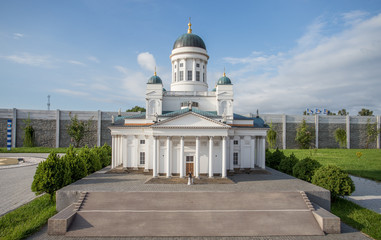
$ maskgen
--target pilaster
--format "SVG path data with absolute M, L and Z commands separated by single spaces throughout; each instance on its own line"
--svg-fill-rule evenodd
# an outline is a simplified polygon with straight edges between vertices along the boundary
M 208 173 L 209 177 L 209 178 L 213 178 L 214 177 L 213 168 L 213 137 L 209 137 L 209 170 L 208 168 L 209 175 Z

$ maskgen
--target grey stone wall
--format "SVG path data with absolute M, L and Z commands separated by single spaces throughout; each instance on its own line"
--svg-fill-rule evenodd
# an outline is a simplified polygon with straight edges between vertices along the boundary
M 31 119 L 31 125 L 33 128 L 35 132 L 35 146 L 38 147 L 55 147 L 55 127 L 56 125 L 55 120 L 43 120 Z M 23 147 L 23 142 L 25 134 L 24 129 L 26 125 L 25 123 L 25 119 L 17 119 L 16 147 Z
M 0 147 L 7 147 L 7 119 L 0 119 Z
M 319 123 L 319 148 L 340 148 L 340 145 L 336 142 L 335 138 L 334 133 L 338 128 L 346 129 L 346 124 L 325 123 L 324 123 Z
M 80 147 L 87 145 L 90 147 L 96 146 L 97 144 L 97 121 L 91 120 L 90 123 L 90 130 L 85 136 L 83 140 L 80 145 Z M 72 120 L 61 120 L 60 123 L 60 139 L 59 146 L 62 147 L 67 147 L 71 145 L 69 144 L 75 145 L 75 142 L 71 140 L 71 138 L 68 134 L 67 128 L 71 121 Z
M 101 127 L 101 145 L 104 145 L 106 143 L 110 146 L 112 145 L 111 132 L 109 128 L 108 128 L 111 124 L 111 120 L 102 120 Z

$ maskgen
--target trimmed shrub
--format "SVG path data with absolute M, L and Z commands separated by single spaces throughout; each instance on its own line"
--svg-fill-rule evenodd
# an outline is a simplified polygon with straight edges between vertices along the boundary
M 286 158 L 282 159 L 279 165 L 279 169 L 280 171 L 289 175 L 292 175 L 293 173 L 293 168 L 299 161 L 299 159 L 297 159 L 293 152 L 289 157 L 284 157 Z
M 78 154 L 78 157 L 86 164 L 87 174 L 90 174 L 101 169 L 101 164 L 99 158 L 94 152 L 94 151 L 91 152 L 87 145 L 85 147 L 81 148 L 81 149 Z
M 53 200 L 54 194 L 57 190 L 65 186 L 71 182 L 71 172 L 66 162 L 59 158 L 59 156 L 54 152 L 52 152 L 45 161 L 40 162 L 36 170 L 31 188 L 33 192 L 36 192 L 36 195 L 46 192 L 50 195 L 51 200 Z
M 266 166 L 276 169 L 278 169 L 280 163 L 285 157 L 284 153 L 277 148 L 274 152 L 267 157 L 266 158 Z
M 87 176 L 87 172 L 86 163 L 80 158 L 76 154 L 72 145 L 69 145 L 71 146 L 67 149 L 66 153 L 62 158 L 68 165 L 71 171 L 71 182 L 74 182 L 78 180 L 83 178 L 83 177 Z
M 339 197 L 337 196 L 351 195 L 355 189 L 355 186 L 352 180 L 347 173 L 338 167 L 333 165 L 329 165 L 320 168 L 316 171 L 312 178 L 312 183 L 319 186 L 331 191 L 331 197 L 334 198 Z
M 295 165 L 293 168 L 293 176 L 305 181 L 311 182 L 312 177 L 317 169 L 322 165 L 317 161 L 307 157 L 307 158 L 304 159 L 295 164 Z
M 101 161 L 102 167 L 105 167 L 110 165 L 111 163 L 111 159 L 112 151 L 111 147 L 106 144 L 108 143 L 106 143 L 100 148 L 102 153 L 102 157 Z
M 94 154 L 98 156 L 101 166 L 101 168 L 105 167 L 109 165 L 108 162 L 109 162 L 108 159 L 109 159 L 107 151 L 101 147 L 99 147 L 95 146 L 95 147 L 91 149 L 92 154 Z

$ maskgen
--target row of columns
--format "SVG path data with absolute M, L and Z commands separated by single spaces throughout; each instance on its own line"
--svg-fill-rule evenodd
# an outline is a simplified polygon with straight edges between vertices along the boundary
M 201 60 L 198 63 L 194 57 L 192 60 L 192 81 L 196 81 L 196 73 L 197 67 L 196 69 L 196 64 L 199 63 L 200 65 L 199 70 L 200 68 L 200 82 L 206 82 L 206 75 L 206 62 Z M 172 68 L 176 70 L 173 72 L 173 82 L 179 82 L 180 80 L 180 59 L 175 60 L 177 61 L 172 62 Z M 188 75 L 187 71 L 190 69 L 187 69 L 187 60 L 185 57 L 183 64 L 184 62 L 184 67 L 182 68 L 184 73 L 184 79 L 181 81 L 188 81 Z M 176 64 L 176 69 L 174 67 Z M 175 77 L 176 75 L 176 79 Z

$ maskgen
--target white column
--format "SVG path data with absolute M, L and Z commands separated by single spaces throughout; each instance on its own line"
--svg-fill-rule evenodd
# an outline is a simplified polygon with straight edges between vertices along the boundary
M 127 168 L 127 163 L 128 151 L 127 153 L 128 149 L 128 141 L 127 136 L 123 136 L 122 141 L 123 157 L 123 168 Z
M 226 166 L 226 138 L 224 135 L 222 138 L 222 172 L 221 176 L 222 178 L 226 178 L 226 169 L 227 171 Z
M 176 70 L 176 82 L 180 81 L 179 70 L 180 67 L 179 64 L 180 63 L 178 58 L 176 65 L 177 65 Z
M 209 172 L 209 178 L 213 178 L 214 177 L 213 168 L 213 137 L 209 137 L 209 170 L 208 168 Z
M 179 174 L 180 178 L 183 178 L 184 176 L 184 138 L 185 137 L 181 136 L 180 141 L 180 153 L 179 166 L 180 170 Z
M 170 146 L 171 139 L 168 135 L 167 138 L 167 158 L 166 160 L 167 178 L 171 177 L 171 172 L 170 161 L 171 163 L 170 152 L 171 152 L 170 149 L 171 149 Z
M 261 137 L 261 166 L 264 170 L 265 168 L 265 137 Z
M 56 111 L 56 135 L 55 133 L 56 139 L 56 148 L 59 148 L 60 130 L 60 111 L 58 108 Z
M 135 144 L 135 154 L 134 161 L 132 161 L 132 164 L 133 170 L 138 170 L 138 169 L 140 158 L 139 146 L 140 144 L 139 140 L 138 135 L 133 136 L 135 137 L 134 142 L 135 142 L 134 146 Z
M 118 158 L 118 166 L 121 165 L 122 165 L 123 159 L 123 150 L 122 146 L 123 148 L 122 141 L 122 136 L 118 136 L 118 150 L 119 148 L 118 153 L 119 151 Z
M 195 176 L 196 178 L 200 178 L 199 173 L 200 175 L 200 168 L 199 151 L 199 147 L 200 141 L 198 135 L 196 138 L 196 145 L 195 162 Z
M 115 140 L 115 136 L 113 134 L 112 136 L 112 145 L 111 143 L 112 147 L 112 156 L 111 169 L 115 168 L 115 160 L 116 156 L 115 155 L 116 151 L 115 147 L 116 148 Z
M 196 59 L 193 59 L 192 74 L 192 81 L 196 81 Z
M 255 151 L 256 153 L 255 148 L 255 138 L 253 135 L 251 138 L 251 147 L 250 162 L 250 168 L 253 169 L 255 168 Z
M 282 120 L 283 121 L 282 124 L 282 141 L 283 149 L 286 149 L 287 145 L 286 147 L 286 143 L 287 137 L 286 139 L 287 134 L 286 136 L 287 132 L 286 134 L 287 130 L 286 131 L 287 116 L 285 115 L 283 115 Z
M 317 148 L 318 150 L 319 146 L 318 147 L 319 140 L 319 115 L 317 114 L 315 114 L 315 148 Z
M 350 117 L 348 114 L 346 117 L 346 128 L 347 144 L 347 149 L 350 149 Z
M 233 172 L 234 170 L 234 138 L 232 135 L 230 138 L 230 171 Z
M 244 150 L 243 152 L 244 140 L 244 136 L 240 136 L 240 153 L 238 154 L 239 160 L 240 169 L 243 169 L 244 164 L 243 163 L 243 155 L 242 157 Z
M 97 114 L 98 112 L 97 131 L 97 146 L 101 146 L 101 127 L 102 117 L 102 113 L 99 109 L 98 111 Z
M 157 138 L 158 137 L 154 136 L 153 149 L 153 177 L 156 178 L 157 176 L 157 154 L 158 156 L 157 151 Z
M 151 158 L 150 159 L 151 151 L 149 149 L 150 144 L 149 143 L 149 136 L 145 136 L 145 153 L 146 151 L 145 156 L 145 167 L 144 172 L 149 172 L 149 162 Z

